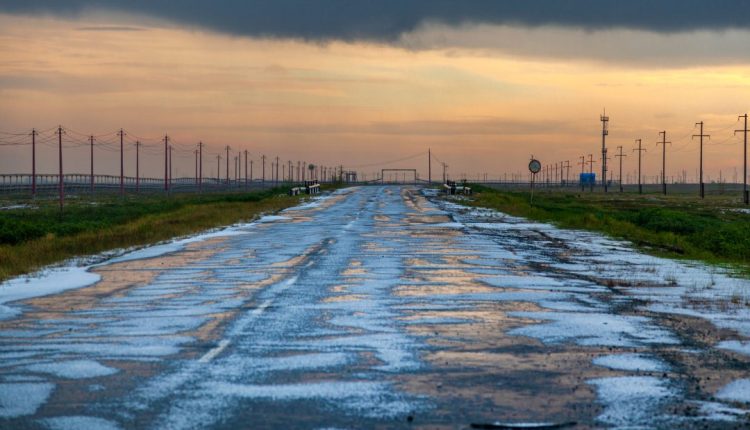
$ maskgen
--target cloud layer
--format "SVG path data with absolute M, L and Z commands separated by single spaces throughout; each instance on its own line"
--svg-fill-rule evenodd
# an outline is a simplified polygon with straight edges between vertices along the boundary
M 278 38 L 291 38 L 318 41 L 342 40 L 347 41 L 357 40 L 391 42 L 427 23 L 439 23 L 452 26 L 470 23 L 478 24 L 530 26 L 561 26 L 588 30 L 629 29 L 666 33 L 706 30 L 750 29 L 750 2 L 743 0 L 558 0 L 475 0 L 469 1 L 435 0 L 225 0 L 219 3 L 202 0 L 71 0 L 63 2 L 56 0 L 3 0 L 0 4 L 0 12 L 19 14 L 35 14 L 44 13 L 76 16 L 90 12 L 112 11 L 143 15 L 235 35 Z

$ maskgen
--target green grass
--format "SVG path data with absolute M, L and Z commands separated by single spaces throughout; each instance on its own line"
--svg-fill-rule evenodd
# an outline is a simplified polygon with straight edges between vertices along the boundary
M 267 191 L 248 193 L 160 196 L 105 197 L 97 200 L 70 200 L 62 215 L 54 200 L 32 202 L 33 208 L 0 211 L 0 280 L 34 271 L 44 266 L 71 258 L 96 254 L 108 250 L 150 244 L 175 237 L 251 219 L 262 213 L 274 212 L 298 203 L 301 196 L 292 197 L 285 195 L 285 189 L 275 189 Z
M 629 240 L 650 254 L 669 257 L 699 260 L 712 264 L 731 266 L 746 274 L 750 272 L 750 215 L 733 210 L 740 207 L 735 197 L 711 196 L 703 200 L 687 195 L 670 196 L 609 193 L 535 192 L 533 206 L 529 201 L 529 193 L 500 191 L 473 184 L 476 195 L 469 201 L 470 205 L 492 208 L 510 214 L 535 220 L 551 222 L 561 227 L 597 231 L 613 237 Z

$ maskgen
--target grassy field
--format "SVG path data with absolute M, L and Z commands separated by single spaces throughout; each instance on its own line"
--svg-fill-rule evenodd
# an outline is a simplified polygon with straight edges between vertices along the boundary
M 298 203 L 301 196 L 292 197 L 285 195 L 285 189 L 274 189 L 260 192 L 246 193 L 165 196 L 103 197 L 97 200 L 70 200 L 61 215 L 55 200 L 38 200 L 23 208 L 0 210 L 0 280 L 33 271 L 47 265 L 75 257 L 91 255 L 109 250 L 153 243 L 175 237 L 251 219 L 262 213 L 274 212 Z
M 529 193 L 499 191 L 473 184 L 476 193 L 470 201 L 471 205 L 492 208 L 510 214 L 535 220 L 552 222 L 560 227 L 598 231 L 613 237 L 629 240 L 650 254 L 675 258 L 701 260 L 712 264 L 725 265 L 738 269 L 745 274 L 750 274 L 750 214 L 741 211 L 745 206 L 740 203 L 739 196 L 709 196 L 704 201 L 694 196 L 680 195 L 675 196 L 624 194 L 613 192 L 607 194 L 599 193 L 548 191 L 535 192 L 533 207 L 529 201 Z

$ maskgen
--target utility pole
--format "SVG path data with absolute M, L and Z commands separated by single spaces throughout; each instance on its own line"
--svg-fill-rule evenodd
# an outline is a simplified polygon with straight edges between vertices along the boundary
M 169 187 L 171 190 L 172 182 L 172 177 L 173 179 L 172 170 L 172 159 L 173 147 L 171 144 L 169 147 Z
M 141 145 L 140 141 L 136 141 L 136 188 L 136 192 L 139 192 L 139 148 Z
M 569 179 L 570 167 L 570 160 L 566 160 L 565 162 L 566 174 L 565 185 L 568 185 L 569 183 Z
M 623 153 L 623 148 L 622 146 L 618 146 L 619 153 L 615 155 L 615 156 L 619 158 L 619 187 L 621 194 L 624 190 L 623 191 L 622 173 L 622 167 L 623 157 L 627 157 Z
M 704 123 L 703 121 L 699 122 L 694 125 L 700 125 L 700 135 L 693 135 L 692 138 L 699 137 L 700 139 L 700 151 L 699 162 L 700 166 L 699 171 L 699 194 L 701 198 L 705 198 L 705 193 L 703 179 L 703 137 L 708 137 L 710 141 L 710 135 L 706 135 L 703 133 Z
M 589 162 L 588 162 L 590 166 L 589 173 L 592 174 L 593 174 L 593 165 L 595 162 L 593 159 L 593 154 L 589 154 Z M 593 192 L 594 181 L 591 181 L 590 184 L 590 191 Z
M 264 155 L 261 156 L 262 166 L 262 184 L 265 185 L 265 164 L 266 156 Z
M 92 134 L 89 138 L 90 142 L 90 191 L 93 195 L 94 191 L 95 182 L 94 173 L 94 142 L 95 138 Z
M 168 135 L 165 134 L 164 141 L 165 156 L 164 161 L 165 159 L 164 182 L 164 190 L 168 192 L 169 191 L 168 174 L 168 145 L 169 139 Z
M 428 148 L 428 184 L 432 185 L 431 184 L 432 182 L 431 179 L 431 148 Z
M 443 172 L 443 184 L 446 184 L 447 182 L 447 164 L 444 162 L 442 162 Z M 381 183 L 382 181 L 382 176 L 381 178 Z
M 580 159 L 581 161 L 578 163 L 581 167 L 581 175 L 583 175 L 585 171 L 585 164 L 586 166 L 585 156 L 581 156 Z M 581 187 L 581 191 L 584 191 L 584 183 L 581 176 L 580 178 L 579 176 L 579 180 Z
M 59 206 L 62 214 L 64 203 L 64 189 L 63 166 L 63 159 L 62 142 L 63 128 L 59 125 L 57 132 L 58 136 L 59 150 Z
M 750 196 L 748 192 L 747 181 L 747 147 L 748 125 L 748 113 L 739 116 L 737 119 L 744 118 L 744 128 L 741 130 L 735 130 L 735 134 L 738 132 L 743 132 L 744 134 L 743 166 L 743 200 L 746 205 L 750 203 Z
M 657 141 L 657 145 L 660 143 L 662 144 L 663 148 L 662 183 L 663 194 L 666 195 L 667 193 L 666 178 L 666 174 L 665 170 L 666 166 L 666 144 L 671 142 L 666 142 L 666 131 L 658 132 L 662 137 L 662 142 L 658 142 Z
M 226 183 L 229 184 L 229 150 L 231 149 L 229 145 L 227 145 L 225 149 L 226 149 Z
M 251 158 L 250 163 L 250 182 L 252 182 L 253 178 L 253 162 L 254 162 Z
M 248 151 L 246 150 L 244 150 L 245 160 L 245 183 L 245 187 L 247 190 L 248 184 Z
M 600 116 L 600 120 L 602 123 L 602 175 L 603 187 L 605 194 L 607 191 L 607 158 L 606 137 L 608 134 L 608 127 L 609 117 L 604 114 Z
M 36 137 L 39 133 L 33 128 L 31 133 L 32 139 L 32 197 L 36 197 L 36 166 L 35 147 L 35 143 Z
M 199 160 L 198 177 L 199 191 L 203 192 L 202 191 L 202 149 L 204 145 L 200 140 L 198 146 L 199 156 Z
M 198 185 L 198 149 L 195 149 L 194 152 L 195 160 L 195 164 L 194 179 L 195 185 Z
M 558 178 L 562 176 L 561 174 L 562 172 L 560 168 L 560 176 L 558 176 L 558 162 L 555 162 L 555 182 L 558 182 Z
M 276 185 L 278 185 L 279 179 L 279 158 L 277 155 L 276 160 Z
M 124 195 L 124 149 L 123 138 L 125 133 L 122 128 L 118 132 L 120 139 L 120 192 L 121 196 Z
M 647 150 L 642 148 L 642 139 L 636 139 L 634 140 L 638 143 L 638 147 L 637 149 L 633 149 L 633 152 L 638 152 L 638 186 L 639 194 L 642 194 L 642 185 L 641 164 L 642 152 L 644 152 Z
M 219 154 L 217 154 L 217 185 L 220 185 L 221 181 L 220 180 L 220 165 L 221 155 Z

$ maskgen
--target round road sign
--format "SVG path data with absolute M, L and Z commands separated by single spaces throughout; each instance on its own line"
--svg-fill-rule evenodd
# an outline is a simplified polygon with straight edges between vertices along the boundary
M 540 172 L 542 167 L 540 162 L 537 160 L 532 158 L 532 159 L 529 163 L 528 167 L 530 171 L 530 172 L 535 174 Z

